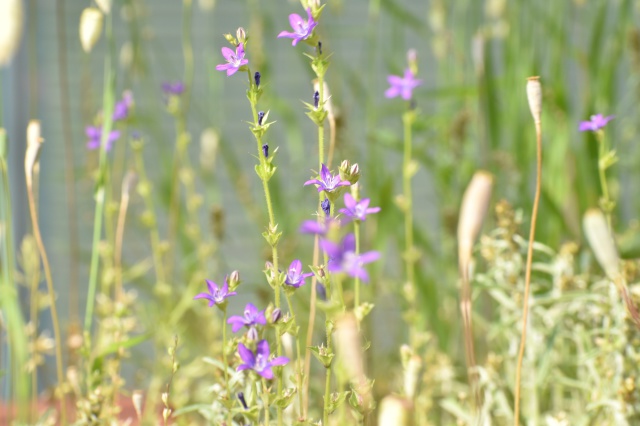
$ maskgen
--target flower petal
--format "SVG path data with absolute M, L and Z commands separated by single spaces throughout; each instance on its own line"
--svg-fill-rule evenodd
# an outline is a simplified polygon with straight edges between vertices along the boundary
M 224 58 L 228 61 L 232 58 L 231 57 L 235 55 L 235 52 L 231 49 L 225 46 L 226 47 L 222 47 L 221 51 Z
M 269 354 L 269 345 L 267 339 L 262 339 L 264 340 L 259 341 L 256 347 L 256 356 L 261 354 L 264 358 L 268 358 Z
M 271 360 L 269 364 L 272 366 L 280 366 L 285 365 L 289 362 L 289 358 L 282 356 L 281 357 L 277 357 L 272 360 Z
M 347 209 L 353 211 L 358 203 L 356 201 L 351 194 L 347 192 L 344 196 L 344 203 Z
M 255 357 L 252 351 L 247 348 L 244 344 L 240 343 L 238 343 L 238 352 L 243 362 L 249 366 L 248 368 L 253 368 L 255 365 Z
M 302 26 L 304 22 L 303 18 L 299 15 L 294 13 L 289 15 L 289 22 L 294 31 L 298 32 L 296 31 Z
M 262 371 L 256 372 L 264 378 L 268 380 L 269 380 L 273 379 L 274 375 L 273 372 L 269 366 L 266 366 Z
M 356 247 L 354 234 L 350 233 L 351 234 L 348 234 L 343 238 L 342 245 L 343 252 L 355 252 L 355 247 Z
M 302 269 L 302 264 L 300 260 L 297 259 L 292 261 L 289 267 L 289 271 L 293 271 L 296 275 L 299 275 Z

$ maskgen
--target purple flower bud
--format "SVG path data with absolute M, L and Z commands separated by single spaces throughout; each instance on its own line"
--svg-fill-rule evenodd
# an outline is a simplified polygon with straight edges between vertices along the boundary
M 248 407 L 245 399 L 244 394 L 243 392 L 239 392 L 237 395 L 238 398 L 242 405 L 245 410 L 248 410 Z
M 328 217 L 330 216 L 330 212 L 331 206 L 329 199 L 327 198 L 321 202 L 321 207 L 326 216 Z
M 268 144 L 264 144 L 262 147 L 263 154 L 265 158 L 268 158 L 269 150 Z
M 321 55 L 322 55 L 322 42 L 320 41 L 318 41 L 317 50 L 318 48 L 318 54 Z
M 275 324 L 276 323 L 281 319 L 282 315 L 282 313 L 280 309 L 279 308 L 275 308 L 272 313 L 271 316 L 271 322 Z
M 248 331 L 247 334 L 248 339 L 253 341 L 257 341 L 259 336 L 258 337 L 258 333 L 255 327 L 251 327 Z
M 316 286 L 316 291 L 317 295 L 321 300 L 326 301 L 327 299 L 326 291 L 325 286 L 319 283 L 317 283 Z
M 260 86 L 261 76 L 260 72 L 255 72 L 254 77 L 255 83 L 257 88 L 258 87 Z
M 264 118 L 265 114 L 263 111 L 259 111 L 258 114 L 258 124 L 261 125 Z
M 319 103 L 319 92 L 317 91 L 315 91 L 314 96 L 314 106 L 317 110 L 318 109 Z

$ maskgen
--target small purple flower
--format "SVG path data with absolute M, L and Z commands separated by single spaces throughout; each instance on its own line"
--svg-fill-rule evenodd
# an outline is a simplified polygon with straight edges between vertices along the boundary
M 379 252 L 373 251 L 365 253 L 359 255 L 355 253 L 355 238 L 353 234 L 349 234 L 344 237 L 341 244 L 339 245 L 327 240 L 321 240 L 320 245 L 329 258 L 327 266 L 330 272 L 344 272 L 353 277 L 368 281 L 368 274 L 363 267 L 364 264 L 378 260 L 380 256 Z
M 209 300 L 209 307 L 216 305 L 220 305 L 225 303 L 225 299 L 238 293 L 234 292 L 228 292 L 228 284 L 225 280 L 225 284 L 220 289 L 215 282 L 209 280 L 205 280 L 207 284 L 209 292 L 205 292 L 197 294 L 193 299 L 204 299 Z
M 243 43 L 240 43 L 236 48 L 235 52 L 231 49 L 227 47 L 222 47 L 221 51 L 223 56 L 227 62 L 226 64 L 220 64 L 216 66 L 216 70 L 221 71 L 226 71 L 228 77 L 234 74 L 242 67 L 248 64 L 249 60 L 244 58 L 245 54 Z
M 601 129 L 606 126 L 608 122 L 612 120 L 615 116 L 609 116 L 605 117 L 601 114 L 600 114 L 590 116 L 590 121 L 584 121 L 580 122 L 579 127 L 579 131 L 596 131 Z
M 344 197 L 344 201 L 346 208 L 340 209 L 340 212 L 354 220 L 365 221 L 366 215 L 371 214 L 377 213 L 381 210 L 380 207 L 375 207 L 369 208 L 370 199 L 366 198 L 358 202 L 353 198 L 351 194 L 346 193 Z
M 306 22 L 299 14 L 289 14 L 289 21 L 294 32 L 291 33 L 283 30 L 276 38 L 293 38 L 292 46 L 296 46 L 299 41 L 305 40 L 312 36 L 313 31 L 317 24 L 314 20 L 311 12 L 311 8 L 307 8 L 306 10 L 308 18 Z
M 119 121 L 128 118 L 129 111 L 133 105 L 133 97 L 131 91 L 127 90 L 123 94 L 122 100 L 117 102 L 114 107 L 113 117 L 113 121 Z
M 95 150 L 100 148 L 102 135 L 102 127 L 88 126 L 85 129 L 85 133 L 88 139 L 86 145 L 89 150 Z M 107 152 L 111 150 L 113 144 L 120 136 L 120 132 L 117 130 L 113 130 L 109 133 L 105 148 Z
M 349 186 L 352 184 L 348 181 L 342 181 L 339 175 L 340 174 L 332 175 L 328 168 L 325 164 L 322 164 L 320 175 L 320 179 L 315 179 L 309 180 L 304 183 L 305 187 L 307 185 L 314 184 L 318 185 L 318 192 L 324 191 L 329 193 L 334 191 L 338 188 L 342 186 Z
M 328 233 L 331 226 L 339 226 L 341 221 L 327 217 L 326 217 L 324 221 L 307 220 L 302 223 L 298 231 L 303 234 L 312 234 L 317 235 L 324 236 Z
M 285 284 L 295 288 L 298 288 L 305 284 L 305 279 L 308 277 L 313 276 L 313 273 L 302 274 L 302 264 L 300 260 L 293 260 L 290 265 L 286 275 Z
M 252 327 L 256 325 L 266 325 L 266 319 L 264 313 L 266 311 L 259 311 L 255 305 L 248 303 L 245 308 L 244 312 L 244 316 L 231 316 L 227 321 L 228 324 L 232 324 L 232 332 L 236 333 L 244 326 L 248 327 Z
M 415 77 L 409 68 L 407 68 L 404 73 L 404 77 L 393 75 L 388 76 L 387 79 L 391 87 L 385 91 L 385 97 L 390 98 L 401 96 L 405 100 L 410 100 L 412 96 L 412 90 L 422 84 L 421 80 L 415 78 Z
M 289 359 L 286 357 L 277 357 L 269 361 L 270 352 L 267 340 L 262 340 L 257 343 L 256 354 L 241 343 L 238 343 L 238 352 L 243 362 L 244 363 L 237 367 L 237 371 L 247 370 L 248 369 L 253 370 L 262 377 L 269 380 L 274 377 L 271 367 L 284 365 L 288 363 Z
M 161 87 L 164 94 L 167 95 L 173 95 L 178 96 L 182 94 L 184 92 L 185 88 L 184 83 L 180 81 L 175 81 L 177 82 L 166 82 L 162 83 Z

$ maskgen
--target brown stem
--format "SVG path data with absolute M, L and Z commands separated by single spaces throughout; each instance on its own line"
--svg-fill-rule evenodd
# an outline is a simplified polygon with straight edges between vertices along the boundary
M 520 398 L 521 374 L 526 340 L 530 286 L 531 271 L 533 251 L 533 247 L 539 203 L 541 187 L 542 159 L 541 128 L 541 122 L 537 119 L 535 123 L 536 131 L 537 161 L 536 176 L 536 187 L 533 206 L 526 265 L 524 297 L 523 304 L 523 316 L 521 336 L 521 340 L 517 362 L 515 390 L 514 413 L 514 425 L 519 426 Z

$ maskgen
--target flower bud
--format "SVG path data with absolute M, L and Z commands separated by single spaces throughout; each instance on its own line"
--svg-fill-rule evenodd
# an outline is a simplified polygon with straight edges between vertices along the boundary
M 529 105 L 534 121 L 537 124 L 541 123 L 541 114 L 542 92 L 539 77 L 535 76 L 536 77 L 529 77 L 527 80 L 527 84 L 526 88 Z
M 320 41 L 318 41 L 317 46 L 317 51 L 319 55 L 322 55 L 322 42 Z
M 314 101 L 314 105 L 315 109 L 318 109 L 319 105 L 319 101 L 320 97 L 319 95 L 319 91 L 316 90 L 314 93 L 313 99 Z
M 600 265 L 609 279 L 616 281 L 621 275 L 620 260 L 613 237 L 603 213 L 598 209 L 589 209 L 586 213 L 583 219 L 583 225 L 587 240 L 592 249 L 597 260 Z
M 250 328 L 247 333 L 247 338 L 252 341 L 257 341 L 258 339 L 259 338 L 257 329 L 254 327 L 250 327 Z
M 269 152 L 269 148 L 268 144 L 264 144 L 263 146 L 262 144 L 262 151 L 265 158 L 268 158 Z
M 329 199 L 326 199 L 321 202 L 321 207 L 326 217 L 329 217 L 330 215 L 331 205 Z
M 240 43 L 244 44 L 246 41 L 246 32 L 243 27 L 239 27 L 236 32 L 236 36 L 238 43 Z
M 103 14 L 99 9 L 92 7 L 84 9 L 81 15 L 80 20 L 79 34 L 82 47 L 85 52 L 89 53 L 99 39 L 102 31 L 103 21 Z
M 235 271 L 232 271 L 228 278 L 229 291 L 233 291 L 239 286 L 241 282 L 239 273 L 237 270 L 233 270 Z
M 272 312 L 271 315 L 270 320 L 271 318 L 271 323 L 275 324 L 276 323 L 282 318 L 282 313 L 280 309 L 279 308 L 275 308 Z
M 40 150 L 43 140 L 41 137 L 41 128 L 39 120 L 32 120 L 28 123 L 26 136 L 27 142 L 27 147 L 25 155 L 24 165 L 27 184 L 32 185 L 34 174 L 37 174 L 39 167 L 39 160 Z
M 104 14 L 108 14 L 110 13 L 111 5 L 112 1 L 110 0 L 96 0 L 96 3 L 100 9 Z
M 226 34 L 224 34 L 224 38 L 231 44 L 236 47 L 238 43 L 236 39 L 232 34 L 228 33 Z
M 258 87 L 260 86 L 261 78 L 261 73 L 256 71 L 254 75 L 254 79 L 256 87 Z
M 21 0 L 6 0 L 0 2 L 0 66 L 7 64 L 11 59 L 19 47 L 23 24 L 23 9 Z
M 340 178 L 343 180 L 349 181 L 352 185 L 358 182 L 360 175 L 359 167 L 357 163 L 351 165 L 348 160 L 344 160 L 339 166 L 339 170 Z
M 258 125 L 260 125 L 261 127 L 265 114 L 263 111 L 259 111 L 258 114 Z
M 242 405 L 245 410 L 248 410 L 248 407 L 246 402 L 245 397 L 243 392 L 238 392 L 237 396 Z

